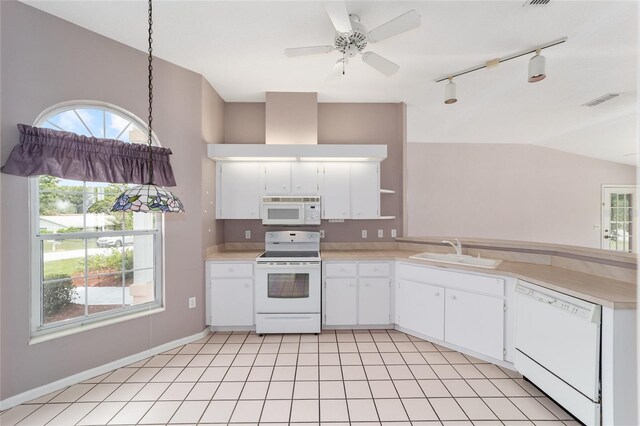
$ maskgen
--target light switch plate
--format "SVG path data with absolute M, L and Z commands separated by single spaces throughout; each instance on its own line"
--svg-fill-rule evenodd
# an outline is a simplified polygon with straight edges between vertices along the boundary
M 383 229 L 378 229 L 378 238 L 382 238 L 384 237 L 384 233 Z
M 322 238 L 320 239 L 325 238 L 325 232 L 322 228 L 319 232 L 320 234 L 320 238 Z
M 365 239 L 367 238 L 367 230 L 362 230 L 362 238 Z
M 391 229 L 391 236 L 392 238 L 396 238 L 397 237 L 397 233 L 396 229 Z
M 245 230 L 245 239 L 251 239 L 251 231 L 249 230 Z
M 189 309 L 192 309 L 196 307 L 196 297 L 190 297 L 188 300 L 188 305 Z

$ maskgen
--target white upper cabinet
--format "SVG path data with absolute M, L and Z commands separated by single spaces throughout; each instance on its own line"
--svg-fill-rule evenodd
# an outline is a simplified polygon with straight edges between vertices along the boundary
M 264 176 L 264 195 L 289 195 L 291 192 L 291 163 L 287 162 L 270 162 L 263 164 Z
M 351 187 L 351 219 L 374 219 L 379 217 L 380 195 L 379 163 L 375 162 L 365 162 L 355 163 L 351 163 L 350 185 Z
M 296 195 L 319 195 L 319 164 L 312 162 L 295 162 L 291 164 L 291 194 Z
M 260 198 L 262 190 L 262 169 L 260 163 L 246 162 L 221 162 L 217 164 L 217 207 L 216 218 L 221 219 L 259 219 L 260 215 Z
M 322 210 L 322 219 L 347 219 L 351 218 L 350 201 L 350 163 L 325 163 L 323 167 L 323 179 L 321 204 Z

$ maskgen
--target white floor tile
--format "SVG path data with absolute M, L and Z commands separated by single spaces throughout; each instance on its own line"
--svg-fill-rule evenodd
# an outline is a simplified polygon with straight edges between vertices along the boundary
M 169 423 L 172 424 L 179 423 L 177 424 L 191 423 L 195 424 L 197 423 L 207 407 L 209 403 L 208 401 L 185 401 L 180 406 L 171 419 Z
M 478 396 L 483 397 L 502 397 L 503 395 L 498 388 L 494 386 L 492 382 L 488 379 L 470 379 L 466 382 L 471 386 Z
M 133 401 L 126 404 L 111 420 L 108 424 L 111 425 L 127 425 L 136 424 L 154 404 L 154 402 L 146 401 Z
M 409 417 L 410 421 L 419 421 L 436 420 L 438 419 L 431 405 L 426 398 L 414 398 L 410 399 L 403 399 L 402 402 Z M 414 425 L 417 423 L 413 423 Z
M 145 414 L 142 418 L 139 423 L 142 424 L 164 424 L 168 422 L 171 418 L 182 402 L 178 401 L 161 401 L 155 403 Z
M 443 383 L 447 388 L 453 397 L 476 397 L 477 395 L 473 389 L 469 385 L 466 381 L 460 379 L 458 380 L 442 380 Z
M 155 401 L 159 399 L 162 394 L 166 391 L 170 384 L 171 383 L 148 383 L 134 396 L 131 399 L 134 401 Z
M 219 386 L 214 395 L 212 399 L 215 400 L 237 400 L 241 394 L 244 384 L 243 382 L 222 382 Z
M 104 400 L 107 401 L 113 401 L 111 402 L 120 401 L 128 401 L 132 399 L 145 385 L 144 383 L 126 383 L 119 385 L 119 387 Z
M 104 400 L 120 386 L 119 384 L 115 384 L 98 384 L 83 395 L 76 401 L 80 402 L 101 402 Z
M 422 398 L 425 396 L 417 381 L 415 380 L 394 380 L 393 383 L 400 398 Z
M 319 399 L 319 381 L 296 381 L 295 383 L 293 397 L 295 399 Z
M 447 397 L 451 396 L 449 392 L 442 382 L 443 381 L 437 380 L 432 379 L 430 380 L 419 380 L 418 382 L 427 398 Z
M 496 415 L 502 420 L 527 420 L 526 416 L 507 398 L 482 398 L 483 400 Z
M 352 422 L 365 421 L 379 421 L 378 417 L 374 402 L 372 399 L 348 399 L 347 401 L 349 413 L 350 418 Z
M 345 399 L 346 397 L 344 387 L 344 382 L 341 380 L 337 381 L 320 381 L 320 399 Z
M 31 405 L 19 405 L 12 408 L 4 412 L 0 416 L 0 424 L 3 426 L 13 426 L 32 413 L 42 406 L 39 404 L 33 404 Z
M 288 422 L 291 408 L 292 400 L 267 400 L 264 405 L 260 422 Z
M 74 425 L 78 422 L 97 406 L 98 402 L 78 402 L 70 405 L 63 411 L 50 421 L 46 426 L 65 426 Z M 0 419 L 0 424 L 4 425 L 4 424 Z
M 236 404 L 236 400 L 230 401 L 214 401 L 216 400 L 210 402 L 201 419 L 201 423 L 227 423 L 230 419 Z
M 176 383 L 171 384 L 162 395 L 158 400 L 184 400 L 187 396 L 193 387 L 194 387 L 195 383 Z
M 268 400 L 273 399 L 292 399 L 294 385 L 294 381 L 284 381 L 274 382 L 272 381 L 269 386 L 267 397 Z
M 377 399 L 382 398 L 398 398 L 398 394 L 392 381 L 388 380 L 380 380 L 378 381 L 370 381 L 369 383 L 373 397 L 373 398 Z
M 479 398 L 456 398 L 457 402 L 461 406 L 467 417 L 473 421 L 484 420 L 493 420 L 498 418 L 495 415 L 483 401 Z
M 317 422 L 319 419 L 319 400 L 293 400 L 292 404 L 291 413 L 291 422 Z
M 433 398 L 429 400 L 438 416 L 441 421 L 448 420 L 467 420 L 467 417 L 463 411 L 456 402 L 454 398 Z
M 86 416 L 77 424 L 79 425 L 105 425 L 127 404 L 124 402 L 104 402 L 99 404 Z
M 237 423 L 239 422 L 256 423 L 259 421 L 264 401 L 238 401 L 230 421 Z
M 539 401 L 532 397 L 525 397 L 523 398 L 510 398 L 511 402 L 517 406 L 527 417 L 530 420 L 556 420 L 557 418 L 539 402 Z
M 323 422 L 340 422 L 349 420 L 347 409 L 347 404 L 345 399 L 328 399 L 320 401 L 320 420 Z
M 18 423 L 19 426 L 43 426 L 51 420 L 58 415 L 70 405 L 69 403 L 50 403 L 43 405 L 31 414 Z
M 375 399 L 375 404 L 377 408 L 379 417 L 381 421 L 408 421 L 409 419 L 405 411 L 400 399 Z

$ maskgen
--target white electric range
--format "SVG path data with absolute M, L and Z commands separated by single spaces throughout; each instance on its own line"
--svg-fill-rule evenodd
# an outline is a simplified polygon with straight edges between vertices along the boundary
M 265 233 L 265 252 L 256 258 L 255 304 L 256 310 L 256 330 L 257 334 L 274 333 L 319 333 L 321 329 L 321 275 L 320 236 L 319 232 L 303 231 L 277 231 Z

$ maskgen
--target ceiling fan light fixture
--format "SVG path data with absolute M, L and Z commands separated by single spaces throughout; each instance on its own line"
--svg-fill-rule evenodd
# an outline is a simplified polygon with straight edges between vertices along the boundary
M 445 99 L 444 103 L 447 104 L 452 104 L 456 102 L 457 102 L 456 91 L 456 83 L 452 82 L 452 78 L 449 78 L 449 82 L 445 87 Z
M 531 58 L 529 62 L 528 71 L 528 82 L 532 83 L 537 82 L 543 80 L 546 76 L 545 69 L 546 61 L 544 56 L 540 55 L 540 49 L 536 49 L 536 55 Z

